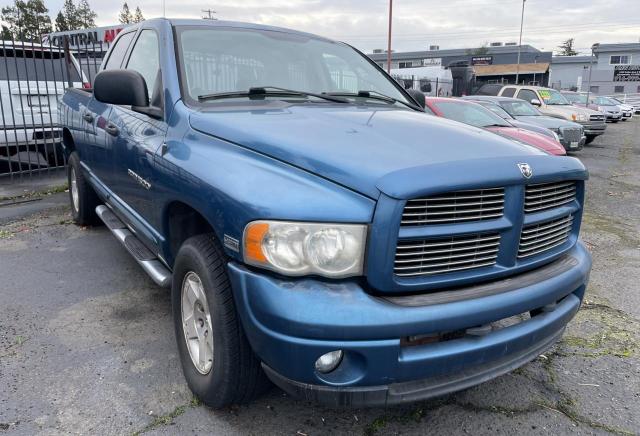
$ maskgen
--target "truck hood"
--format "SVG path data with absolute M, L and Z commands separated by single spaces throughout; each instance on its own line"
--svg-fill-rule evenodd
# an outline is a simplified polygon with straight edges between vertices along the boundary
M 591 115 L 600 115 L 603 113 L 596 111 L 592 110 L 585 107 L 581 107 L 572 105 L 546 105 L 543 110 L 554 115 L 560 115 L 567 119 L 571 119 L 571 114 L 583 114 L 588 117 Z
M 547 116 L 516 116 L 517 120 L 547 128 L 548 129 L 557 129 L 563 127 L 573 127 L 578 128 L 582 127 L 579 124 L 558 118 Z
M 388 106 L 337 105 L 321 103 L 291 104 L 280 101 L 262 101 L 239 104 L 218 103 L 191 113 L 190 124 L 194 130 L 228 141 L 298 167 L 375 199 L 381 191 L 391 196 L 398 195 L 397 182 L 385 184 L 395 188 L 386 191 L 382 179 L 392 173 L 401 178 L 404 170 L 435 166 L 452 169 L 462 161 L 474 161 L 466 166 L 472 168 L 476 165 L 490 165 L 493 159 L 508 160 L 510 168 L 518 169 L 513 162 L 519 162 L 528 157 L 539 157 L 545 153 L 498 136 L 488 131 L 415 111 Z

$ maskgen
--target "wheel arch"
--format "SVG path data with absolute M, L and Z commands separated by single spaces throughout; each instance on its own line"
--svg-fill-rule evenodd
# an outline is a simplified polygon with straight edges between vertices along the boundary
M 168 203 L 164 209 L 163 218 L 163 232 L 166 238 L 165 251 L 165 259 L 169 265 L 173 265 L 180 246 L 191 237 L 203 234 L 210 233 L 218 236 L 216 230 L 203 213 L 191 205 L 183 201 L 175 200 Z

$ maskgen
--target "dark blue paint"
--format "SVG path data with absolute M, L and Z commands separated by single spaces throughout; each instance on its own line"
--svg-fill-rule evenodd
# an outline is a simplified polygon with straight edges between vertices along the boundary
M 170 206 L 179 203 L 192 207 L 208 221 L 221 241 L 226 234 L 241 241 L 245 224 L 258 219 L 272 219 L 369 224 L 365 277 L 339 281 L 310 278 L 286 279 L 242 266 L 242 253 L 230 252 L 229 270 L 239 314 L 254 351 L 266 364 L 289 379 L 316 384 L 365 386 L 417 379 L 459 370 L 522 350 L 560 332 L 575 313 L 583 297 L 591 264 L 590 257 L 578 240 L 587 171 L 576 158 L 550 156 L 485 131 L 404 108 L 379 104 L 355 105 L 238 100 L 189 108 L 181 99 L 171 25 L 168 20 L 151 20 L 140 25 L 159 32 L 165 120 L 156 120 L 128 108 L 112 107 L 95 101 L 87 92 L 67 91 L 60 106 L 65 126 L 71 133 L 89 179 L 101 197 L 134 229 L 143 242 L 171 267 L 174 261 L 168 226 Z M 429 277 L 397 279 L 392 272 L 397 241 L 497 230 L 502 237 L 499 257 L 495 266 Z M 500 219 L 463 224 L 400 228 L 400 219 L 406 199 L 469 188 L 485 188 L 505 186 L 505 215 Z M 495 279 L 530 270 L 568 254 L 579 260 L 577 266 L 551 279 L 515 291 L 467 301 L 416 308 L 398 307 L 372 296 L 376 293 L 423 292 Z M 556 311 L 479 339 L 457 340 L 406 349 L 399 346 L 401 337 L 472 327 L 534 309 L 566 297 Z M 576 217 L 570 238 L 565 244 L 545 253 L 518 261 L 515 255 L 522 226 L 572 213 Z M 577 179 L 577 200 L 563 207 L 526 216 L 521 212 L 525 184 Z M 320 376 L 312 370 L 318 355 L 339 348 L 347 351 L 343 365 L 333 374 Z M 532 179 L 525 181 L 516 164 L 521 162 L 527 162 L 535 169 Z M 177 24 L 242 27 L 239 23 L 181 21 Z M 114 124 L 121 130 L 116 139 L 104 133 L 105 120 Z M 130 169 L 152 185 L 148 190 L 128 174 Z M 81 119 L 87 109 L 97 117 L 91 125 Z M 246 27 L 283 31 L 287 30 L 251 25 Z

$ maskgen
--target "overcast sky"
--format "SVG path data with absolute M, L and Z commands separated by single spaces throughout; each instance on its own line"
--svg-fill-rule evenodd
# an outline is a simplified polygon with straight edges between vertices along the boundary
M 319 34 L 348 42 L 365 51 L 386 47 L 388 0 L 166 0 L 166 16 L 200 18 L 203 14 L 202 9 L 214 9 L 220 19 L 254 22 L 293 28 Z M 496 41 L 518 41 L 522 0 L 394 0 L 393 49 L 399 51 L 424 49 L 434 44 L 444 48 L 468 48 Z M 523 43 L 545 50 L 555 50 L 561 41 L 572 37 L 576 39 L 575 48 L 586 52 L 594 42 L 640 42 L 640 0 L 526 0 Z M 118 12 L 123 2 L 119 0 L 88 0 L 98 15 L 98 25 L 116 24 Z M 162 16 L 162 0 L 129 0 L 132 9 L 139 5 L 146 18 Z M 44 0 L 54 18 L 64 0 Z M 11 0 L 0 0 L 2 7 L 14 2 Z

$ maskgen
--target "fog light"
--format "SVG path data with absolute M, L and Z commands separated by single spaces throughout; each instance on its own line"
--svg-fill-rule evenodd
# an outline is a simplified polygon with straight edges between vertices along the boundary
M 343 350 L 337 350 L 325 354 L 319 357 L 315 363 L 315 368 L 318 372 L 323 373 L 328 373 L 332 371 L 340 364 L 343 357 Z

